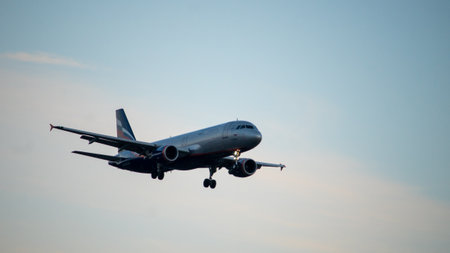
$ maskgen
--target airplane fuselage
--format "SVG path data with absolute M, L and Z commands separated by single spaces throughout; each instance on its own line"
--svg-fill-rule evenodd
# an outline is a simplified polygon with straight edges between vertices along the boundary
M 244 152 L 254 148 L 261 142 L 262 136 L 254 124 L 247 121 L 233 121 L 192 132 L 154 142 L 152 143 L 161 146 L 167 146 L 172 145 L 179 149 L 188 150 L 190 155 L 179 159 L 176 164 L 166 163 L 164 170 L 167 171 L 175 169 L 180 170 L 188 170 L 200 167 L 207 167 L 216 159 L 232 155 L 236 152 Z M 154 160 L 149 159 L 139 156 L 119 163 L 111 162 L 109 164 L 116 167 L 127 170 L 144 173 L 151 173 L 157 165 Z

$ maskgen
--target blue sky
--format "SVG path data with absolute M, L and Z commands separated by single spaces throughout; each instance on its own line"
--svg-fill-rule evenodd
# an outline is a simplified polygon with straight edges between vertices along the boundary
M 0 31 L 1 139 L 1 170 L 0 249 L 11 252 L 88 251 L 201 251 L 213 248 L 226 252 L 233 250 L 299 252 L 444 252 L 449 248 L 450 179 L 450 99 L 450 59 L 449 4 L 444 1 L 380 1 L 375 3 L 319 1 L 208 1 L 118 2 L 9 1 L 0 3 Z M 103 162 L 69 154 L 74 149 L 111 154 L 116 150 L 98 145 L 89 146 L 71 134 L 48 133 L 48 122 L 114 135 L 114 109 L 124 107 L 137 138 L 148 142 L 238 118 L 253 121 L 263 133 L 263 142 L 245 155 L 261 161 L 286 163 L 288 167 L 283 173 L 269 169 L 259 171 L 252 178 L 240 179 L 231 177 L 224 171 L 217 172 L 218 187 L 208 192 L 200 185 L 208 171 L 172 172 L 162 182 L 152 181 L 148 176 L 117 171 Z

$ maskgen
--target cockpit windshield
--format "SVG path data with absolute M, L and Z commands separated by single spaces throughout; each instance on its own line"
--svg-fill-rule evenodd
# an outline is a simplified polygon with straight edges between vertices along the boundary
M 242 129 L 246 128 L 250 129 L 254 129 L 255 128 L 251 125 L 239 125 L 235 128 L 238 129 Z

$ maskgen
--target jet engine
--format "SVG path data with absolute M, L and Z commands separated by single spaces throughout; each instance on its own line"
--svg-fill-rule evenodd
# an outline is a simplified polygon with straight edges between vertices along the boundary
M 257 166 L 256 162 L 255 161 L 251 159 L 243 158 L 244 159 L 239 159 L 235 167 L 229 171 L 230 173 L 237 177 L 247 177 L 252 175 L 256 172 Z
M 163 146 L 158 148 L 152 155 L 152 157 L 161 158 L 167 162 L 173 162 L 178 158 L 179 154 L 178 150 L 175 146 L 171 145 L 166 145 L 168 146 Z

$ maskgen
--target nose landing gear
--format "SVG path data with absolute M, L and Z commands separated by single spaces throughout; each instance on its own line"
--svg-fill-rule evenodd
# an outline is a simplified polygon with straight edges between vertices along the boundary
M 240 154 L 240 149 L 236 149 L 238 150 L 235 150 L 233 154 L 235 162 L 236 160 L 236 163 L 239 158 Z

